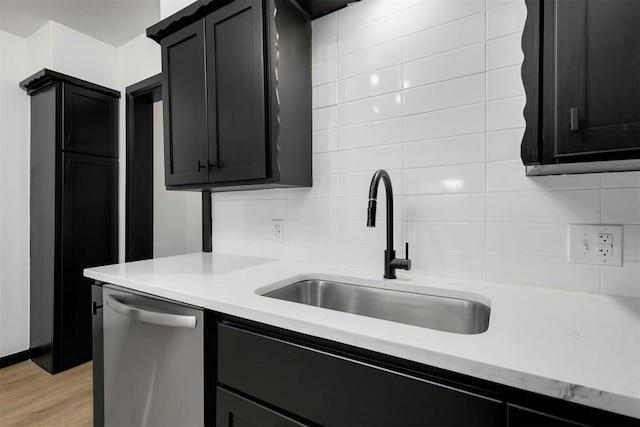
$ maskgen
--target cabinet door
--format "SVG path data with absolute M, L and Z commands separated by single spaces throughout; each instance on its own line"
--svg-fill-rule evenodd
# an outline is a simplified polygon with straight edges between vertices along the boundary
M 262 4 L 261 0 L 237 0 L 206 17 L 209 146 L 210 182 L 220 182 L 261 178 L 266 177 L 267 142 L 265 128 L 265 93 L 263 55 L 263 35 Z
M 61 288 L 59 297 L 61 318 L 60 345 L 61 364 L 62 370 L 91 359 L 92 334 L 91 285 L 93 280 L 83 277 L 83 268 L 117 263 L 118 238 L 118 205 L 117 194 L 118 174 L 117 159 L 70 153 L 64 153 L 62 160 L 64 164 L 62 207 L 62 271 Z
M 504 407 L 502 402 L 473 393 L 333 354 L 233 327 L 221 323 L 218 327 L 218 380 L 220 384 L 244 393 L 315 424 L 324 425 L 413 426 L 491 426 L 504 425 Z
M 63 149 L 67 151 L 113 157 L 118 156 L 118 100 L 112 96 L 70 84 L 71 83 L 63 83 L 64 123 Z
M 165 185 L 173 185 L 207 183 L 208 179 L 208 159 L 206 113 L 206 98 L 204 36 L 204 21 L 198 21 L 162 40 L 163 94 L 163 107 L 165 171 Z
M 555 12 L 557 61 L 555 88 L 557 92 L 556 130 L 556 156 L 562 162 L 578 156 L 599 155 L 600 159 L 633 157 L 640 158 L 640 48 L 640 2 L 636 0 L 591 0 L 587 1 L 555 1 L 555 10 L 544 12 L 548 14 Z
M 584 427 L 586 425 L 575 422 L 528 409 L 512 405 L 508 405 L 508 427 L 538 427 L 542 426 L 549 427 L 576 427 L 580 426 Z
M 216 422 L 216 426 L 221 427 L 265 427 L 270 426 L 293 427 L 300 427 L 305 425 L 286 416 L 258 404 L 250 400 L 219 387 L 217 388 L 216 411 L 217 417 Z

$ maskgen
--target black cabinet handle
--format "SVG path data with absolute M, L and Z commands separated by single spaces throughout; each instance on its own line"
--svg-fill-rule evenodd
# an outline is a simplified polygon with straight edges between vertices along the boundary
M 207 162 L 204 164 L 203 165 L 199 159 L 198 162 L 198 171 L 205 169 L 208 169 L 208 162 Z
M 570 110 L 570 131 L 576 131 L 580 130 L 579 117 L 579 111 L 578 107 L 572 107 Z

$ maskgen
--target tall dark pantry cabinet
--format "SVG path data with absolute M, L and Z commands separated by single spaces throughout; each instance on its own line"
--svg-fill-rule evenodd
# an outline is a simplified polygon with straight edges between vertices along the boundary
M 56 373 L 91 360 L 92 322 L 91 282 L 81 274 L 86 267 L 117 263 L 118 245 L 118 108 L 119 92 L 59 73 L 45 69 L 23 81 L 21 85 L 31 97 L 30 244 L 30 358 L 49 373 Z

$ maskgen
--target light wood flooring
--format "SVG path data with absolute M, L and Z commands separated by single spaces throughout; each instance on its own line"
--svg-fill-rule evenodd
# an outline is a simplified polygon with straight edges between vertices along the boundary
M 32 362 L 26 361 L 21 363 L 0 369 L 0 427 L 17 426 L 93 426 L 93 419 L 92 362 L 87 363 L 55 375 L 51 375 Z

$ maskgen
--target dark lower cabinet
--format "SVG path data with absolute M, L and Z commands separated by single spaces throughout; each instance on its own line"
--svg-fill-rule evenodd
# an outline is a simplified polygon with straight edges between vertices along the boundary
M 220 316 L 217 328 L 217 385 L 215 402 L 217 426 L 278 426 L 282 425 L 365 426 L 509 426 L 513 427 L 556 426 L 640 426 L 640 420 L 557 399 L 358 348 L 228 316 Z
M 579 423 L 550 415 L 529 409 L 513 405 L 508 405 L 508 425 L 511 427 L 539 427 L 543 426 L 548 427 L 571 427 L 586 426 L 586 424 Z
M 493 426 L 505 424 L 503 402 L 489 395 L 482 395 L 469 390 L 459 389 L 430 380 L 394 371 L 361 361 L 347 358 L 240 329 L 232 326 L 221 324 L 218 328 L 218 380 L 221 386 L 244 393 L 274 407 L 317 425 L 422 426 Z
M 83 268 L 116 263 L 118 259 L 118 169 L 117 148 L 117 109 L 119 92 L 48 70 L 44 70 L 20 83 L 31 97 L 30 268 L 30 358 L 49 373 L 57 373 L 92 359 L 92 312 L 91 281 L 83 276 Z
M 219 387 L 218 386 L 217 391 L 216 411 L 217 415 L 216 424 L 217 427 L 247 427 L 270 426 L 295 427 L 306 426 L 304 424 L 246 398 Z

